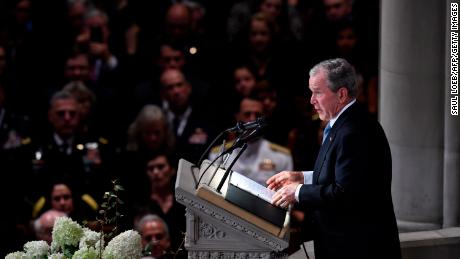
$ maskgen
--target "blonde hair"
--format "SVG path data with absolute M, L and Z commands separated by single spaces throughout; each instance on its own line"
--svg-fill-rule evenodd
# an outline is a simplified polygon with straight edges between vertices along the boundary
M 160 122 L 164 131 L 164 138 L 162 141 L 163 146 L 166 150 L 164 151 L 171 151 L 174 146 L 175 139 L 173 134 L 169 127 L 167 122 L 166 117 L 162 109 L 155 105 L 145 105 L 138 114 L 136 118 L 130 125 L 127 132 L 128 138 L 128 142 L 126 148 L 129 151 L 138 151 L 140 148 L 140 137 L 143 131 L 146 124 L 154 122 Z

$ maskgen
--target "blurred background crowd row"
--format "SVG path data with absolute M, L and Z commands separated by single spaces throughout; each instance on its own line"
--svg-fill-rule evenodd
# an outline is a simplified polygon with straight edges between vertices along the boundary
M 20 250 L 24 242 L 50 235 L 45 221 L 63 213 L 80 222 L 95 220 L 105 190 L 110 190 L 112 178 L 125 187 L 122 229 L 140 229 L 147 244 L 153 239 L 166 239 L 161 250 L 175 250 L 180 245 L 185 229 L 185 209 L 174 200 L 175 168 L 180 157 L 196 163 L 206 148 L 218 133 L 234 125 L 238 121 L 247 122 L 264 115 L 268 123 L 264 137 L 269 152 L 282 154 L 282 158 L 263 158 L 257 168 L 269 171 L 289 169 L 303 170 L 312 168 L 321 139 L 322 125 L 309 104 L 308 70 L 320 60 L 342 56 L 356 68 L 359 88 L 358 102 L 373 116 L 377 115 L 379 0 L 219 0 L 148 1 L 134 0 L 9 0 L 0 2 L 0 156 L 2 221 L 0 228 L 9 241 L 2 243 L 1 253 Z M 277 166 L 285 156 L 289 160 L 287 168 Z M 152 228 L 159 226 L 163 234 L 156 237 Z

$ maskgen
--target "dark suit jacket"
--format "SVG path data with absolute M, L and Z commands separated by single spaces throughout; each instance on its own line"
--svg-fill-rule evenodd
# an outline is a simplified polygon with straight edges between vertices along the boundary
M 387 139 L 382 128 L 378 122 L 368 117 L 355 102 L 338 118 L 321 148 L 315 164 L 312 185 L 302 185 L 299 194 L 299 200 L 300 204 L 312 210 L 312 229 L 307 231 L 313 231 L 316 259 L 335 258 L 373 259 L 378 258 L 397 259 L 401 258 L 398 233 L 391 196 L 391 179 L 392 175 L 391 154 Z

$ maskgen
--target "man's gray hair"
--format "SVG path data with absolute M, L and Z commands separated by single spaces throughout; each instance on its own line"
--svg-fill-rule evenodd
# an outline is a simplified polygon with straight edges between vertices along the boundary
M 67 91 L 61 90 L 56 92 L 55 92 L 50 99 L 49 103 L 49 107 L 53 107 L 53 104 L 59 100 L 69 100 L 69 99 L 77 101 L 77 100 L 74 95 Z
M 159 222 L 164 225 L 165 230 L 165 234 L 169 239 L 169 229 L 167 224 L 162 218 L 155 214 L 147 214 L 143 216 L 136 225 L 136 230 L 140 233 L 142 234 L 142 228 L 146 223 L 150 222 L 155 221 Z
M 64 212 L 53 209 L 49 209 L 42 214 L 36 219 L 32 222 L 35 233 L 41 234 L 43 231 L 43 222 L 42 222 L 45 217 L 48 217 L 53 216 L 54 218 L 54 220 L 59 217 L 62 217 L 67 216 Z
M 323 71 L 326 73 L 326 77 L 328 82 L 328 86 L 333 92 L 337 92 L 341 87 L 345 87 L 348 91 L 348 95 L 353 98 L 357 97 L 356 96 L 358 91 L 356 81 L 355 71 L 352 65 L 344 59 L 340 58 L 326 60 L 321 62 L 316 65 L 310 70 L 309 75 L 311 77 L 317 74 L 318 72 Z

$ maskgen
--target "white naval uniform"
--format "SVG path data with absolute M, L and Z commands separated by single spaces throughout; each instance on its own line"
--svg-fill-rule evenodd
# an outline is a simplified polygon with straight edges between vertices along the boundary
M 238 172 L 259 183 L 266 186 L 266 180 L 277 173 L 284 170 L 293 170 L 293 159 L 288 149 L 260 138 L 259 140 L 249 143 L 247 148 L 233 166 L 232 171 Z M 225 164 L 223 166 L 227 168 L 239 152 L 240 147 L 232 152 L 231 156 L 224 157 Z M 212 160 L 219 154 L 219 148 L 214 148 L 210 154 L 209 159 Z

